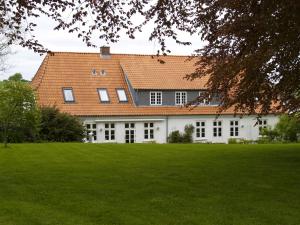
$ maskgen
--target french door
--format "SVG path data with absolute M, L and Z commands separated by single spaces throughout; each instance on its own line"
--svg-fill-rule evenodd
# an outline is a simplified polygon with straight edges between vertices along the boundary
M 135 123 L 125 123 L 125 143 L 135 143 Z

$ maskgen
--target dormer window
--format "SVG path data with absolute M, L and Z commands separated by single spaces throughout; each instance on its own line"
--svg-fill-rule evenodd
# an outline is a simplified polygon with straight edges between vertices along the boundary
M 101 88 L 97 90 L 99 91 L 98 92 L 100 100 L 102 103 L 106 103 L 110 101 L 109 99 L 109 95 L 108 94 L 107 89 Z
M 210 105 L 210 100 L 209 102 L 210 96 L 211 95 L 206 95 L 205 92 L 199 92 L 199 97 L 201 97 L 201 100 L 199 101 L 199 105 Z
M 187 92 L 175 92 L 175 104 L 178 105 L 185 105 L 187 102 Z
M 125 90 L 123 89 L 117 89 L 116 92 L 117 90 L 117 94 L 120 102 L 127 102 L 128 101 Z
M 162 105 L 162 92 L 158 92 L 154 91 L 155 92 L 150 92 L 150 105 Z
M 73 89 L 71 88 L 63 88 L 63 92 L 64 100 L 66 103 L 71 103 L 75 102 L 74 94 L 73 93 Z

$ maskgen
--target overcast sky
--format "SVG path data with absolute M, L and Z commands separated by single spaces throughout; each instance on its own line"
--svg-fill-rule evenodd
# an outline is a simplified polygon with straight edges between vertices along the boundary
M 76 34 L 70 34 L 65 31 L 54 31 L 53 28 L 56 24 L 47 18 L 42 17 L 36 21 L 38 25 L 35 34 L 39 41 L 47 48 L 52 51 L 90 52 L 99 52 L 99 48 L 89 48 L 78 38 Z M 45 55 L 40 56 L 40 55 L 28 49 L 17 46 L 12 47 L 13 54 L 9 56 L 8 61 L 9 68 L 5 73 L 0 75 L 0 79 L 4 79 L 13 74 L 18 72 L 22 73 L 23 77 L 30 80 L 35 74 Z M 151 27 L 149 26 L 141 33 L 137 34 L 135 39 L 130 39 L 125 36 L 120 38 L 119 42 L 115 44 L 109 44 L 112 53 L 126 53 L 149 54 L 155 54 L 159 48 L 159 45 L 153 41 L 152 42 L 148 41 L 149 35 L 151 31 Z M 170 54 L 181 55 L 191 55 L 195 49 L 199 48 L 204 45 L 197 36 L 192 37 L 189 35 L 184 33 L 179 36 L 186 41 L 192 41 L 192 46 L 185 46 L 179 45 L 172 41 L 168 41 L 167 45 L 172 52 Z M 102 40 L 99 40 L 99 46 L 108 44 Z

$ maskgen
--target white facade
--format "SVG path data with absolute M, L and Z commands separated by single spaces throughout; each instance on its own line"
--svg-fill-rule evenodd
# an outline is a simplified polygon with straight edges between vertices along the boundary
M 195 142 L 227 143 L 229 138 L 233 138 L 249 140 L 257 140 L 259 137 L 259 125 L 255 125 L 257 121 L 255 116 L 234 117 L 233 115 L 223 115 L 217 118 L 213 115 L 193 115 L 189 116 L 138 116 L 116 117 L 82 117 L 84 124 L 90 126 L 89 133 L 94 135 L 91 142 L 98 143 L 124 143 L 128 142 L 141 143 L 153 142 L 158 143 L 166 143 L 170 133 L 176 130 L 183 132 L 186 125 L 192 124 L 194 127 L 200 129 L 194 131 L 193 136 L 194 143 Z M 267 126 L 274 127 L 278 121 L 278 116 L 274 115 L 263 116 L 261 126 Z M 196 125 L 205 125 L 200 127 Z M 204 135 L 200 132 L 204 131 Z M 148 136 L 148 140 L 144 138 Z

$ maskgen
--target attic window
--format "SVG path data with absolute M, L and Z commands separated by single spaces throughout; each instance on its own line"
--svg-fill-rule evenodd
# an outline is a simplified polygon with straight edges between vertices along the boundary
M 71 88 L 63 88 L 63 91 L 64 101 L 67 103 L 75 102 L 74 94 L 73 93 L 73 89 Z
M 127 102 L 128 101 L 127 98 L 126 94 L 124 89 L 117 89 L 116 92 L 117 90 L 118 97 L 120 102 Z
M 102 76 L 106 76 L 107 73 L 106 70 L 102 69 L 100 72 L 101 77 Z
M 98 89 L 98 91 L 99 97 L 101 102 L 109 102 L 109 98 L 108 94 L 107 89 L 106 89 L 100 88 L 102 89 Z
M 96 69 L 92 69 L 91 73 L 94 77 L 95 75 L 96 77 L 97 73 Z

